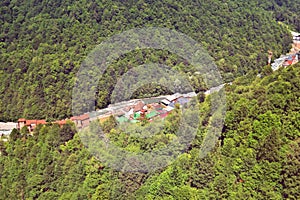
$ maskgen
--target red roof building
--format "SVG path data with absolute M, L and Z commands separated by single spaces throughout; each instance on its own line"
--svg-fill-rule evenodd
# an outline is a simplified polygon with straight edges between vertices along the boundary
M 62 120 L 58 121 L 53 122 L 57 124 L 61 127 L 63 127 L 63 125 L 64 125 L 68 122 L 65 120 Z
M 32 132 L 37 125 L 41 124 L 45 124 L 48 123 L 44 120 L 28 120 L 24 118 L 22 118 L 18 120 L 17 129 L 20 130 L 25 126 L 27 126 L 30 133 L 31 132 Z
M 165 118 L 170 114 L 168 113 L 163 113 L 159 115 L 161 119 L 162 118 Z

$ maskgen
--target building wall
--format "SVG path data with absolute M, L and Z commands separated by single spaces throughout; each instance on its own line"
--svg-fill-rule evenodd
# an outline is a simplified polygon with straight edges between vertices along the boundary
M 89 119 L 86 119 L 82 121 L 82 127 L 86 127 L 89 126 L 89 121 L 90 123 Z
M 17 128 L 20 130 L 25 126 L 25 122 L 18 122 Z

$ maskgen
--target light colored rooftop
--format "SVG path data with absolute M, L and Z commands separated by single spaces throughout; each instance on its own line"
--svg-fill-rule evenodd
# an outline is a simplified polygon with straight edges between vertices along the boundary
M 293 37 L 298 36 L 300 35 L 300 33 L 292 31 L 291 32 L 292 36 L 295 36 Z
M 17 123 L 11 122 L 6 122 L 8 123 L 2 122 L 0 122 L 0 130 L 11 130 L 17 127 Z

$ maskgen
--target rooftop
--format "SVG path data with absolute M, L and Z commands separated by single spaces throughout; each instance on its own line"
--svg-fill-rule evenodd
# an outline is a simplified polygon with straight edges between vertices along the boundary
M 82 114 L 84 115 L 76 116 L 71 117 L 71 120 L 85 120 L 89 119 L 89 114 Z
M 29 126 L 33 124 L 37 125 L 40 124 L 44 124 L 48 123 L 44 120 L 26 120 L 26 126 Z
M 17 124 L 18 123 L 11 122 L 3 123 L 5 122 L 0 122 L 0 130 L 11 130 L 15 128 L 16 128 Z
M 53 122 L 56 123 L 60 125 L 64 125 L 68 122 L 65 120 L 59 120 L 61 121 L 57 121 Z
M 167 98 L 166 99 L 171 102 L 179 98 L 180 97 L 182 97 L 182 94 L 176 93 L 175 94 L 167 96 Z
M 25 118 L 21 118 L 17 121 L 20 122 L 25 122 L 27 120 Z
M 160 113 L 154 110 L 150 112 L 151 113 L 146 114 L 146 118 L 149 119 L 154 117 L 160 114 Z

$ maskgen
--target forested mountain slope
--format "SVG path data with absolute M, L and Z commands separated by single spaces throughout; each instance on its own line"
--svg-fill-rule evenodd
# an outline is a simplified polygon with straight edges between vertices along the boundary
M 15 120 L 20 117 L 53 119 L 71 116 L 71 94 L 75 75 L 84 59 L 93 48 L 110 36 L 132 28 L 148 26 L 154 26 L 171 28 L 186 34 L 201 43 L 216 60 L 225 80 L 228 81 L 251 70 L 260 70 L 267 61 L 267 51 L 272 49 L 275 57 L 288 51 L 291 38 L 287 30 L 276 22 L 275 11 L 271 10 L 273 4 L 282 11 L 296 12 L 289 3 L 280 8 L 275 2 L 266 1 L 243 1 L 237 0 L 225 1 L 217 0 L 201 1 L 159 1 L 144 0 L 136 1 L 102 1 L 98 0 L 90 1 L 81 0 L 75 2 L 71 1 L 41 0 L 16 1 L 2 0 L 0 6 L 0 120 Z M 114 71 L 142 64 L 152 59 L 167 64 L 180 65 L 179 61 L 166 52 L 146 52 L 147 57 L 140 51 L 129 54 L 125 59 L 117 61 L 113 66 Z M 119 75 L 115 77 L 107 76 L 100 85 L 97 103 L 97 107 L 105 107 L 109 102 L 108 98 L 113 88 L 113 82 Z
M 272 1 L 260 1 L 262 7 L 266 9 L 267 10 L 272 11 L 276 20 L 284 22 L 288 24 L 294 29 L 300 32 L 300 11 L 299 0 L 294 1 L 292 0 L 274 0 Z
M 0 199 L 107 199 L 236 199 L 296 199 L 300 196 L 299 189 L 300 181 L 299 174 L 300 152 L 300 115 L 299 111 L 300 88 L 300 66 L 296 65 L 270 74 L 266 70 L 262 73 L 263 78 L 258 78 L 255 74 L 240 78 L 231 85 L 226 87 L 228 109 L 222 134 L 213 151 L 203 159 L 198 158 L 202 139 L 206 131 L 202 126 L 189 150 L 180 156 L 173 164 L 158 171 L 149 173 L 124 173 L 116 171 L 105 166 L 93 157 L 82 144 L 72 124 L 68 124 L 61 129 L 56 125 L 39 126 L 35 131 L 33 136 L 27 136 L 25 131 L 13 131 L 10 141 L 6 143 L 0 142 L 0 175 L 1 179 L 0 190 Z M 165 143 L 167 137 L 157 137 L 137 140 L 123 134 L 115 134 L 116 130 L 112 131 L 105 133 L 124 149 L 138 149 L 148 141 L 148 151 L 158 144 Z M 209 97 L 201 105 L 202 114 L 210 106 Z

